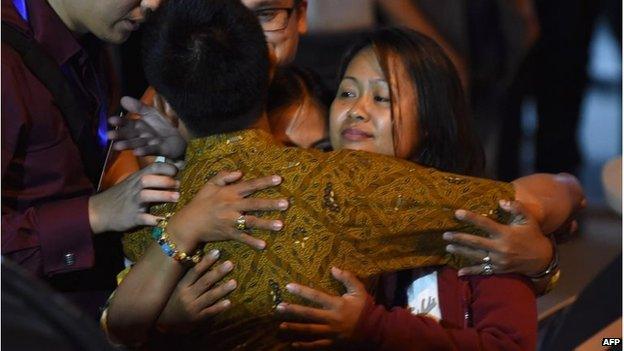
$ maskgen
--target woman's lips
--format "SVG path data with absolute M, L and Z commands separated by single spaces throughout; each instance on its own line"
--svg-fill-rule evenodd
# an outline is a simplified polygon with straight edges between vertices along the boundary
M 343 130 L 341 134 L 343 138 L 349 141 L 362 141 L 374 137 L 370 134 L 365 132 L 358 129 L 352 128 L 348 128 L 344 130 Z

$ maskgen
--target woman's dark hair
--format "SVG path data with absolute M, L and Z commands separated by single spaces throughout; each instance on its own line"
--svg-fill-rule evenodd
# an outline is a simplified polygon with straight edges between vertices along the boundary
M 324 85 L 320 76 L 309 69 L 295 66 L 290 66 L 283 68 L 278 68 L 270 85 L 268 94 L 267 105 L 267 111 L 271 111 L 276 109 L 294 104 L 300 104 L 307 96 L 310 97 L 323 106 L 327 107 L 331 104 L 332 98 L 330 90 Z
M 393 27 L 379 29 L 366 36 L 349 49 L 342 62 L 339 78 L 343 77 L 350 62 L 363 49 L 372 48 L 389 83 L 393 106 L 392 113 L 395 150 L 405 134 L 416 136 L 417 143 L 408 152 L 405 158 L 417 163 L 446 171 L 470 175 L 483 175 L 485 158 L 482 147 L 474 131 L 465 96 L 455 67 L 437 43 L 423 34 L 406 28 Z M 417 97 L 416 102 L 406 110 L 397 109 L 399 98 L 399 87 L 414 89 L 413 95 Z M 407 120 L 406 112 L 417 119 L 415 124 L 416 132 L 402 130 L 402 122 Z M 402 77 L 393 77 L 397 71 L 397 63 L 403 66 L 397 72 L 404 72 L 409 76 L 410 84 L 405 84 L 406 80 Z

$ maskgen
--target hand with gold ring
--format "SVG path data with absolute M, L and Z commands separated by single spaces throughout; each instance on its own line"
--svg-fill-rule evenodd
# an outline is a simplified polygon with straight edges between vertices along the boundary
M 271 220 L 243 214 L 248 212 L 265 211 L 285 211 L 288 207 L 288 201 L 284 199 L 250 198 L 248 196 L 260 190 L 279 185 L 282 178 L 276 175 L 241 181 L 242 173 L 238 171 L 232 172 L 223 171 L 208 181 L 204 186 L 187 205 L 176 213 L 169 221 L 169 228 L 176 228 L 176 236 L 187 242 L 204 242 L 230 240 L 237 240 L 258 249 L 262 249 L 267 245 L 263 240 L 255 238 L 248 233 L 249 229 L 257 229 L 273 231 L 280 231 L 284 224 L 279 220 Z
M 244 215 L 240 215 L 235 221 L 235 228 L 240 231 L 244 231 L 248 229 L 246 222 L 246 219 Z
M 500 209 L 511 214 L 512 219 L 509 225 L 501 224 L 485 216 L 465 210 L 456 211 L 456 218 L 486 232 L 490 237 L 484 237 L 465 233 L 445 232 L 443 238 L 451 243 L 447 247 L 447 251 L 473 260 L 480 263 L 476 265 L 460 269 L 459 275 L 506 273 L 512 272 L 527 275 L 533 275 L 544 270 L 551 263 L 553 252 L 553 247 L 549 238 L 544 234 L 535 220 L 520 202 L 514 201 L 500 201 Z

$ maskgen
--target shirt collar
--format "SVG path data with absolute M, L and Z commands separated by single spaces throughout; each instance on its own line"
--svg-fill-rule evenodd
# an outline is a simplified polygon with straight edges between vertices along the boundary
M 2 20 L 6 21 L 34 38 L 53 59 L 60 65 L 67 63 L 73 56 L 81 52 L 82 48 L 75 34 L 71 32 L 52 8 L 45 0 L 31 0 L 27 1 L 28 8 L 29 22 L 24 21 L 18 13 L 11 0 L 2 0 Z
M 241 146 L 248 147 L 252 146 L 260 149 L 272 146 L 279 145 L 273 138 L 271 134 L 259 129 L 247 129 L 245 130 L 229 133 L 219 134 L 201 138 L 197 138 L 191 139 L 188 143 L 186 157 L 188 161 L 195 159 L 213 158 L 236 152 Z

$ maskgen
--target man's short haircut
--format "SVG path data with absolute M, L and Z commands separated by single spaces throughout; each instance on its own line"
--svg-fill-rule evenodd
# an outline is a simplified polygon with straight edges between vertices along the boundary
M 144 29 L 143 38 L 143 63 L 148 82 L 169 102 L 193 136 L 199 137 L 245 129 L 257 119 L 264 109 L 269 81 L 269 67 L 268 50 L 262 29 L 253 13 L 237 0 L 185 0 L 181 1 L 168 1 L 156 11 Z

